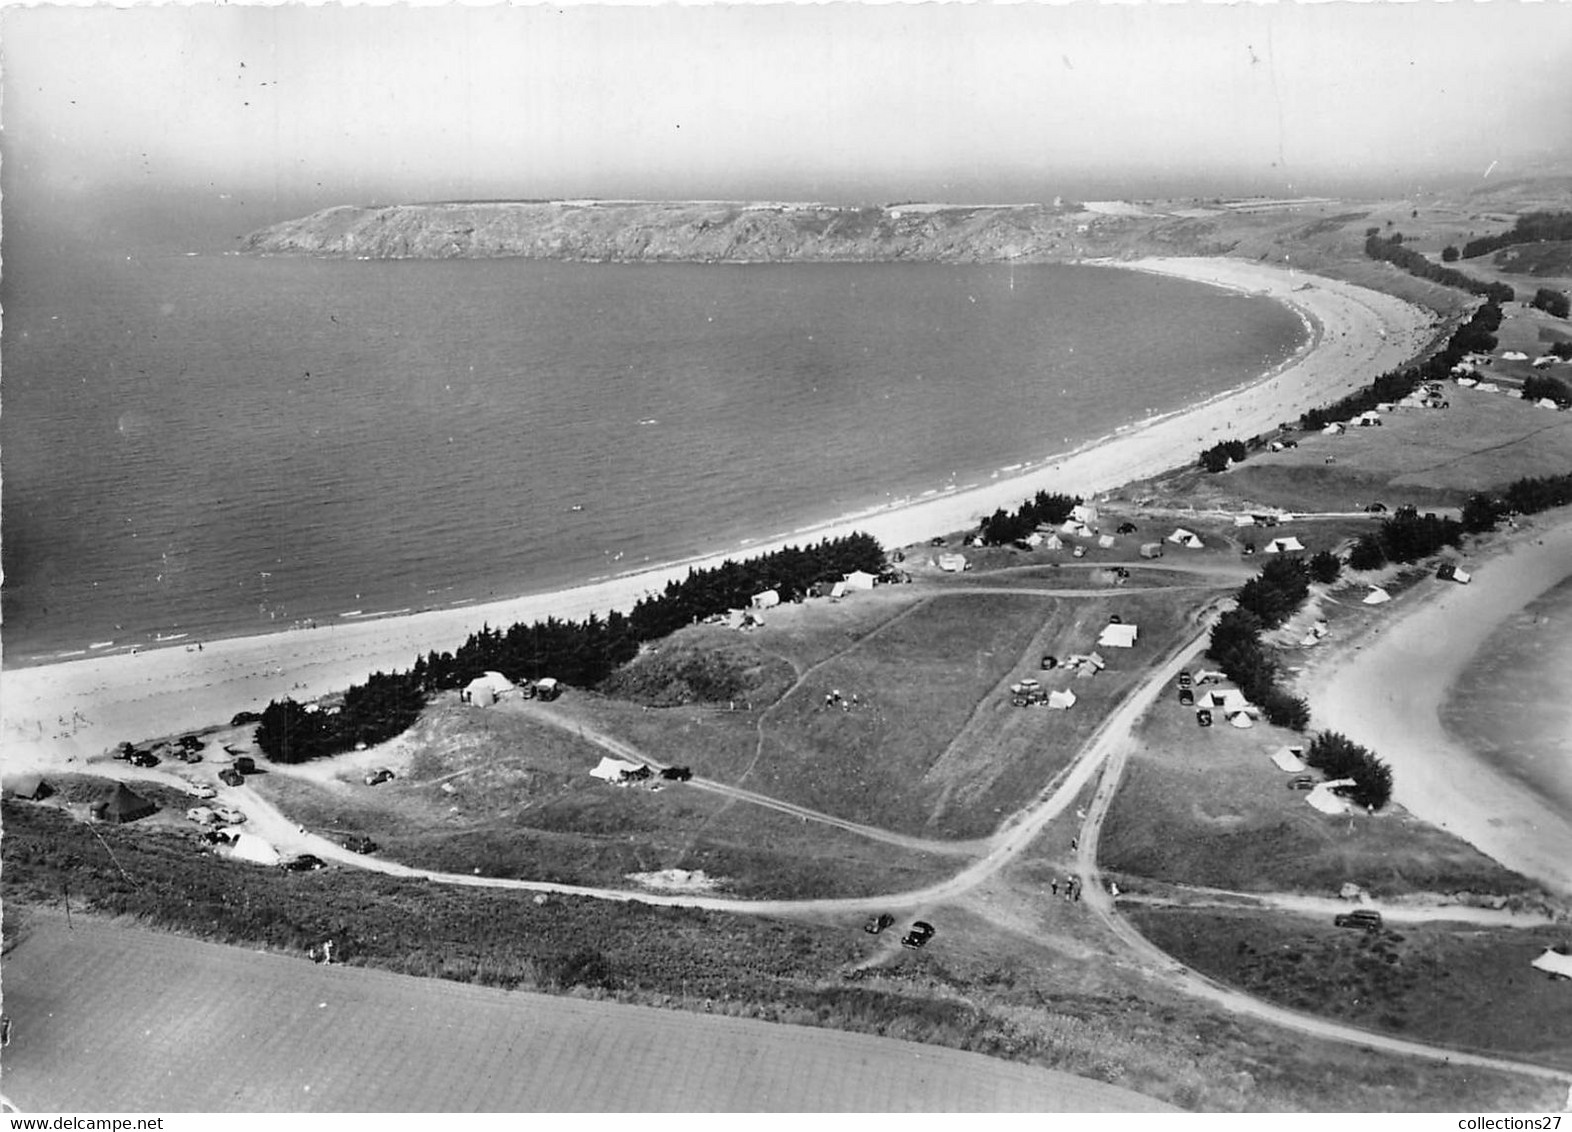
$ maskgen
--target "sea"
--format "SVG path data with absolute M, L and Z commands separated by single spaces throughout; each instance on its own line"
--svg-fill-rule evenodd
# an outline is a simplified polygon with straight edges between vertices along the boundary
M 1305 343 L 1301 318 L 1275 302 L 1174 279 L 1096 266 L 903 264 L 635 265 L 527 261 L 367 261 L 97 248 L 84 255 L 7 253 L 3 346 L 3 659 L 8 667 L 538 593 L 798 532 L 835 518 L 978 484 L 1258 377 Z
M 1496 628 L 1448 693 L 1440 713 L 1443 726 L 1461 745 L 1485 758 L 1499 771 L 1522 782 L 1564 814 L 1572 815 L 1572 630 L 1572 578 L 1546 591 Z

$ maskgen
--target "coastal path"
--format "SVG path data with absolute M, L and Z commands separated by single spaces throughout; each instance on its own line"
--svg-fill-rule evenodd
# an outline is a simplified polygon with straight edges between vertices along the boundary
M 1160 892 L 1133 892 L 1122 889 L 1117 899 L 1123 904 L 1189 908 L 1224 908 L 1242 910 L 1270 909 L 1326 919 L 1356 907 L 1378 911 L 1386 921 L 1405 923 L 1448 922 L 1519 928 L 1549 926 L 1563 921 L 1548 912 L 1486 907 L 1434 901 L 1394 903 L 1365 898 L 1356 902 L 1338 898 L 1279 892 L 1243 892 L 1198 886 L 1168 885 Z

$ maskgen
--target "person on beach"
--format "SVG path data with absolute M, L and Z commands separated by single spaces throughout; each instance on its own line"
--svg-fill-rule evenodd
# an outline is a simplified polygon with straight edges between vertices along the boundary
M 1056 877 L 1051 880 L 1051 890 L 1053 896 L 1057 897 L 1059 888 L 1059 879 Z

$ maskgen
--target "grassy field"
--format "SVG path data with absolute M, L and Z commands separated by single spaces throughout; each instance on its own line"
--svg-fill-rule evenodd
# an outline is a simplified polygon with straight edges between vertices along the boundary
M 1335 895 L 1343 883 L 1354 882 L 1380 898 L 1414 892 L 1528 894 L 1538 891 L 1529 881 L 1499 866 L 1469 845 L 1392 807 L 1375 815 L 1332 817 L 1307 806 L 1304 793 L 1285 788 L 1289 777 L 1269 761 L 1270 753 L 1284 745 L 1305 743 L 1305 737 L 1261 724 L 1245 731 L 1228 726 L 1198 728 L 1192 710 L 1179 706 L 1174 692 L 1154 708 L 1141 726 L 1139 750 L 1131 757 L 1123 783 L 1105 823 L 1099 851 L 1102 867 L 1132 877 L 1245 891 L 1280 891 Z
M 924 886 L 956 870 L 957 862 L 867 840 L 851 833 L 728 799 L 684 784 L 670 783 L 617 787 L 587 774 L 603 752 L 570 732 L 503 708 L 482 711 L 446 703 L 432 707 L 408 741 L 412 754 L 395 780 L 373 788 L 358 781 L 318 783 L 279 772 L 251 780 L 253 787 L 306 827 L 336 838 L 369 835 L 389 858 L 431 870 L 629 888 L 629 875 L 673 869 L 703 870 L 723 892 L 754 897 L 853 896 Z
M 1121 1084 L 1182 1107 L 1221 1111 L 1458 1111 L 1478 1105 L 1517 1111 L 1549 1109 L 1565 1091 L 1545 1083 L 1408 1062 L 1310 1040 L 1211 1012 L 1190 1002 L 1148 997 L 1141 986 L 1083 947 L 1080 962 L 1098 982 L 1093 989 L 1073 989 L 1063 955 L 1038 940 L 1001 932 L 962 910 L 941 907 L 930 914 L 944 929 L 924 953 L 895 951 L 893 962 L 871 966 L 889 941 L 863 934 L 856 923 L 800 923 L 553 896 L 542 906 L 523 894 L 444 887 L 339 869 L 304 875 L 246 866 L 196 852 L 189 839 L 135 827 L 101 828 L 104 841 L 50 808 L 6 803 L 1 894 L 12 926 L 32 907 L 59 907 L 67 882 L 76 911 L 126 916 L 184 934 L 295 955 L 330 936 L 347 963 L 489 986 L 540 990 L 885 1035 L 969 1050 Z
M 1177 909 L 1139 909 L 1130 918 L 1149 939 L 1184 962 L 1223 981 L 1290 1008 L 1404 1036 L 1467 1048 L 1511 1053 L 1543 1064 L 1572 1069 L 1572 981 L 1554 980 L 1528 965 L 1547 945 L 1569 943 L 1567 930 L 1458 929 L 1456 925 L 1410 925 L 1369 933 L 1298 917 Z

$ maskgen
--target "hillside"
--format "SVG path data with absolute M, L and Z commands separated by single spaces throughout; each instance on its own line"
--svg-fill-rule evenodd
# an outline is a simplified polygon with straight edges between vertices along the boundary
M 473 202 L 335 207 L 250 234 L 243 245 L 248 252 L 379 258 L 458 258 L 517 257 L 599 261 L 777 262 L 789 261 L 890 261 L 985 262 L 1071 259 L 1123 252 L 1128 235 L 1139 232 L 1143 249 L 1178 254 L 1219 254 L 1230 248 L 1216 239 L 1209 225 L 1168 213 L 1112 213 L 1074 206 L 1023 205 L 998 207 L 921 205 L 852 207 L 712 202 L 585 202 Z

